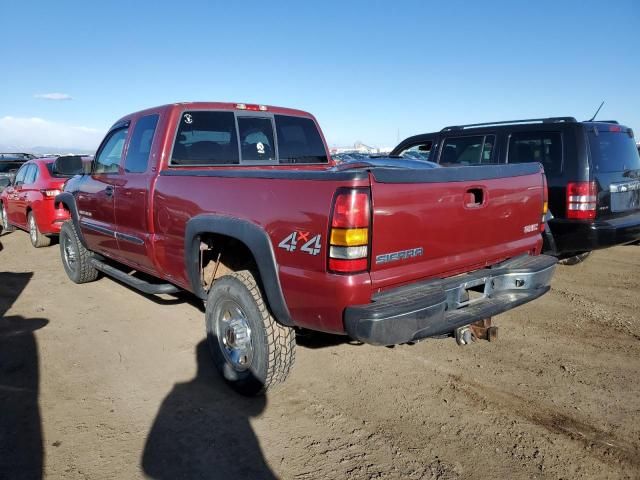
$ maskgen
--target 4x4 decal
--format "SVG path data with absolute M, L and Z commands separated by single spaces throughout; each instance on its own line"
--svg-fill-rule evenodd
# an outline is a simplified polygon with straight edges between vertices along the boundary
M 282 248 L 290 252 L 294 252 L 300 243 L 305 242 L 299 247 L 301 251 L 311 255 L 319 255 L 321 248 L 321 235 L 319 234 L 311 237 L 311 232 L 295 231 L 285 237 L 278 245 L 279 248 Z

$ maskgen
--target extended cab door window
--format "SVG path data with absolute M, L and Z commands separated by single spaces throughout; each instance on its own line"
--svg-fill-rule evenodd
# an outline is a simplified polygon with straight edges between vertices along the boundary
M 252 117 L 241 116 L 237 117 L 240 141 L 241 162 L 274 162 L 276 159 L 276 151 L 274 137 L 273 124 L 271 118 L 261 117 Z
M 181 116 L 175 140 L 170 164 L 174 166 L 189 165 L 226 165 L 239 163 L 239 155 L 234 112 L 228 111 L 186 111 Z
M 514 133 L 510 136 L 508 148 L 508 163 L 515 163 L 538 162 L 542 164 L 547 175 L 560 174 L 562 171 L 562 141 L 560 132 L 523 132 L 521 133 Z
M 93 164 L 92 173 L 99 174 L 118 173 L 120 163 L 128 131 L 128 127 L 113 130 L 104 142 L 96 156 Z
M 142 117 L 136 121 L 127 152 L 124 167 L 126 173 L 142 173 L 147 170 L 148 162 L 155 132 L 159 117 L 159 115 L 155 114 Z

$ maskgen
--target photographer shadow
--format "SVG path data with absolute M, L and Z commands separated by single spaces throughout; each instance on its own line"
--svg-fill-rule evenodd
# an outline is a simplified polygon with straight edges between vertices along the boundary
M 42 427 L 38 402 L 39 392 L 39 363 L 37 343 L 34 332 L 48 324 L 48 320 L 40 318 L 27 318 L 20 316 L 4 316 L 31 279 L 33 273 L 22 273 L 0 272 L 0 478 L 13 480 L 42 478 L 44 452 L 42 440 Z
M 214 368 L 207 344 L 204 340 L 196 346 L 197 375 L 186 383 L 177 383 L 163 401 L 147 439 L 141 462 L 144 473 L 154 479 L 223 479 L 238 478 L 275 479 L 262 454 L 259 442 L 248 420 L 262 413 L 266 405 L 266 396 L 249 398 L 241 396 L 229 389 Z

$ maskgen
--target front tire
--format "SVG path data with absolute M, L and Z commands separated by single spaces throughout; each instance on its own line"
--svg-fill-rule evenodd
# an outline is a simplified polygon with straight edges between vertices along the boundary
M 5 205 L 2 202 L 1 206 L 0 215 L 0 219 L 2 223 L 2 227 L 0 231 L 11 232 L 15 230 L 15 227 L 14 227 L 10 224 L 9 223 Z
M 90 282 L 97 279 L 99 272 L 92 266 L 91 261 L 92 254 L 81 243 L 72 221 L 65 221 L 62 226 L 59 237 L 60 249 L 63 266 L 70 280 L 78 284 Z
M 207 339 L 211 350 L 215 366 L 228 384 L 239 393 L 250 396 L 263 394 L 268 390 L 285 381 L 295 360 L 295 333 L 293 329 L 279 324 L 270 313 L 252 273 L 246 270 L 242 270 L 222 277 L 215 281 L 208 295 L 206 310 Z
M 35 248 L 48 247 L 51 243 L 51 239 L 40 232 L 35 219 L 33 212 L 29 212 L 27 218 L 28 220 L 29 234 L 32 245 Z

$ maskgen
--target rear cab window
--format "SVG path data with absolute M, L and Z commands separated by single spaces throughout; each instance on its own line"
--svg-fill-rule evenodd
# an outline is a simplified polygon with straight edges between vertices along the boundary
M 562 173 L 562 136 L 560 132 L 519 132 L 511 134 L 509 139 L 507 163 L 522 163 L 537 162 L 542 164 L 547 175 L 556 175 Z
M 613 125 L 607 130 L 600 129 L 595 131 L 594 128 L 587 128 L 592 164 L 595 171 L 604 173 L 623 172 L 630 170 L 640 170 L 640 156 L 634 140 L 633 135 L 628 129 Z
M 321 163 L 328 163 L 328 158 L 322 138 L 314 121 L 309 118 L 277 114 L 263 115 L 245 112 L 238 113 L 231 111 L 184 111 L 180 119 L 169 166 L 214 166 L 237 165 L 268 165 L 302 163 L 310 164 Z

